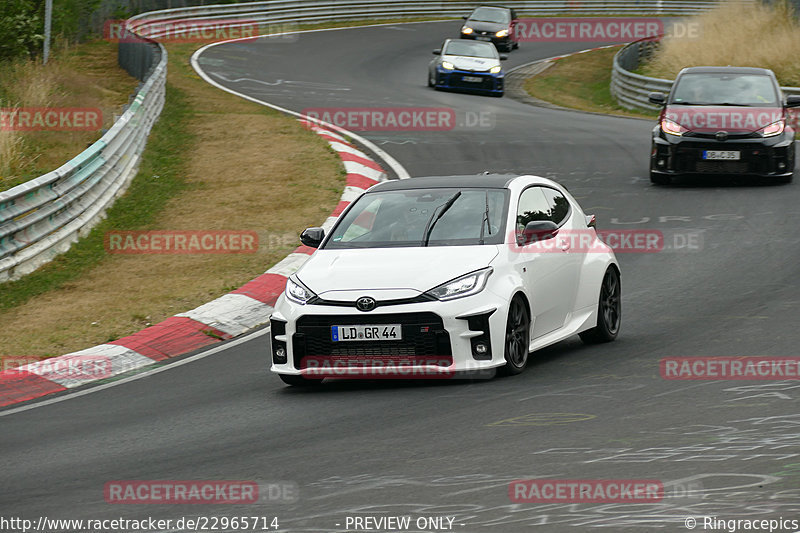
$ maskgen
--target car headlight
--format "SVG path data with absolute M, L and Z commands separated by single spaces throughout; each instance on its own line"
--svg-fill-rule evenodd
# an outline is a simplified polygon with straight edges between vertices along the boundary
M 499 65 L 492 67 L 489 71 L 490 73 L 495 74 L 500 73 L 502 67 Z
M 688 131 L 687 129 L 679 124 L 672 120 L 667 118 L 662 118 L 660 125 L 662 130 L 666 133 L 671 135 L 680 136 Z
M 450 62 L 446 61 L 443 61 L 441 65 L 442 67 L 443 68 L 447 70 L 452 70 L 454 69 L 454 65 Z
M 292 301 L 303 305 L 316 296 L 315 294 L 298 280 L 290 276 L 287 280 L 285 291 L 287 297 Z
M 464 34 L 468 34 L 466 35 L 472 34 L 474 30 L 470 27 L 466 26 L 464 26 L 461 31 Z
M 497 32 L 495 33 L 496 37 L 500 38 L 505 37 L 509 35 L 509 31 L 508 29 L 504 29 Z
M 762 128 L 759 132 L 763 137 L 769 137 L 779 135 L 784 132 L 785 126 L 785 119 L 780 119 Z
M 444 301 L 470 296 L 479 293 L 485 288 L 488 279 L 493 270 L 492 266 L 467 274 L 445 283 L 429 290 L 426 294 L 433 296 L 439 300 Z

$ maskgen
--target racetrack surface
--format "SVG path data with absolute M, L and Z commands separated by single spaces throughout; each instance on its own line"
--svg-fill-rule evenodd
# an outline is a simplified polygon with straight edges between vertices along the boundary
M 0 417 L 0 515 L 30 518 L 175 518 L 183 516 L 277 516 L 284 531 L 344 532 L 346 516 L 395 515 L 455 517 L 454 529 L 461 532 L 576 531 L 604 525 L 611 531 L 685 531 L 684 518 L 713 515 L 720 519 L 800 518 L 800 381 L 666 381 L 659 376 L 660 358 L 683 356 L 797 356 L 800 252 L 796 214 L 800 185 L 775 186 L 744 179 L 731 183 L 713 179 L 665 188 L 651 186 L 646 178 L 651 122 L 532 107 L 510 99 L 434 91 L 424 85 L 431 50 L 458 32 L 458 21 L 303 33 L 293 42 L 263 40 L 212 46 L 199 59 L 208 76 L 230 89 L 297 111 L 315 107 L 451 107 L 463 125 L 451 131 L 358 132 L 394 156 L 414 176 L 494 171 L 532 173 L 552 177 L 567 186 L 587 212 L 598 215 L 598 228 L 661 230 L 670 249 L 692 238 L 691 246 L 654 253 L 619 253 L 623 287 L 623 324 L 617 342 L 588 348 L 575 338 L 536 353 L 523 375 L 489 381 L 405 382 L 331 382 L 317 390 L 290 389 L 267 371 L 266 337 L 259 336 L 183 366 L 66 401 Z M 238 505 L 115 505 L 104 502 L 103 485 L 111 480 L 200 480 L 284 481 L 300 488 L 297 502 Z M 655 504 L 512 504 L 508 494 L 509 481 L 529 479 L 659 479 L 669 496 Z M 508 67 L 605 43 L 523 43 L 506 63 Z M 493 128 L 468 127 L 468 112 L 490 118 Z

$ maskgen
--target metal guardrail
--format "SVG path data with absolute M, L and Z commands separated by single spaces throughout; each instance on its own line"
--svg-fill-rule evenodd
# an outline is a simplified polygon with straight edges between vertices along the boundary
M 0 193 L 0 282 L 16 279 L 31 272 L 57 255 L 66 251 L 79 237 L 84 236 L 103 216 L 105 211 L 125 189 L 135 174 L 149 131 L 161 112 L 164 101 L 166 73 L 166 53 L 161 45 L 140 41 L 140 46 L 140 63 L 150 53 L 150 62 L 157 61 L 148 73 L 131 70 L 133 74 L 146 79 L 123 114 L 102 137 L 79 155 L 56 170 Z
M 239 18 L 242 25 L 254 24 L 304 23 L 367 18 L 373 19 L 405 17 L 454 17 L 466 14 L 481 3 L 477 1 L 384 0 L 380 1 L 352 0 L 270 0 L 226 5 L 201 6 L 154 11 L 135 17 L 137 25 L 144 26 L 137 29 L 137 33 L 153 38 L 158 38 L 173 30 L 169 26 L 177 21 L 200 19 L 211 21 Z M 719 4 L 720 0 L 546 0 L 505 0 L 502 5 L 513 8 L 522 16 L 574 15 L 578 16 L 626 14 L 631 15 L 690 15 L 708 10 Z
M 648 58 L 658 46 L 658 38 L 650 38 L 634 42 L 625 46 L 614 56 L 611 79 L 611 92 L 621 106 L 631 109 L 645 109 L 656 110 L 660 107 L 648 102 L 648 92 L 658 91 L 667 94 L 671 90 L 674 80 L 649 77 L 637 74 L 631 71 L 639 67 L 640 63 Z M 785 95 L 800 94 L 800 87 L 781 87 Z M 795 111 L 793 115 L 795 125 L 800 125 L 800 118 Z
M 161 46 L 121 43 L 119 61 L 130 73 L 145 82 L 124 114 L 99 141 L 60 168 L 0 194 L 0 282 L 24 276 L 65 250 L 102 218 L 104 212 L 125 189 L 134 175 L 149 132 L 163 106 L 166 75 L 166 50 Z M 143 37 L 158 38 L 171 31 L 175 21 L 205 20 L 223 22 L 229 26 L 261 24 L 318 22 L 368 18 L 373 19 L 407 17 L 453 17 L 465 14 L 478 5 L 478 1 L 384 0 L 270 0 L 235 4 L 191 7 L 154 11 L 135 16 L 128 21 L 128 28 Z M 551 1 L 507 0 L 503 4 L 516 9 L 522 16 L 573 15 L 687 15 L 707 10 L 717 5 L 720 0 L 569 0 Z M 619 83 L 620 91 L 627 90 L 636 75 L 627 72 L 627 78 Z

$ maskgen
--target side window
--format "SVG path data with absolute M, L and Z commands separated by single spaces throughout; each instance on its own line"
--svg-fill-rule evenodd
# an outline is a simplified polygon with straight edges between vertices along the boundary
M 549 211 L 550 203 L 545 196 L 541 187 L 530 187 L 522 192 L 517 209 L 516 220 L 516 226 L 517 234 L 520 235 L 527 224 L 532 221 L 551 220 Z
M 554 189 L 548 188 L 542 188 L 543 193 L 549 204 L 550 220 L 560 226 L 570 214 L 570 206 L 568 201 L 562 193 Z

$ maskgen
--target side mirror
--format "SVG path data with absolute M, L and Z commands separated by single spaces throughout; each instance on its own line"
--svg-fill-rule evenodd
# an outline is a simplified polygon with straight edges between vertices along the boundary
M 522 235 L 518 239 L 518 244 L 522 245 L 551 239 L 555 237 L 559 230 L 558 226 L 554 222 L 547 220 L 541 220 L 539 221 L 532 221 L 527 223 Z
M 503 61 L 508 59 L 508 55 L 506 54 L 500 54 L 499 58 L 502 62 Z
M 786 98 L 786 107 L 800 107 L 800 95 L 788 95 Z
M 441 55 L 441 49 L 435 49 L 431 52 L 435 55 Z
M 318 248 L 325 236 L 325 232 L 323 228 L 319 227 L 312 227 L 308 228 L 301 233 L 300 238 L 301 242 L 305 245 L 314 248 Z
M 648 95 L 649 102 L 658 105 L 664 105 L 666 101 L 666 94 L 659 92 L 650 92 Z
M 468 20 L 469 16 L 470 15 L 463 15 L 462 18 L 464 20 Z

